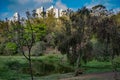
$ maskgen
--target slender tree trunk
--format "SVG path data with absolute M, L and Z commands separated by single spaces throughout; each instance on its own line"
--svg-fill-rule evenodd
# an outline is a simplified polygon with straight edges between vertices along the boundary
M 29 49 L 29 65 L 31 77 L 31 80 L 34 80 L 33 77 L 32 65 L 31 56 L 31 49 Z
M 79 68 L 81 65 L 80 61 L 81 59 L 80 53 L 79 52 L 78 57 L 76 63 L 75 76 L 79 76 L 77 75 L 82 74 L 82 72 Z
M 78 55 L 76 66 L 76 69 L 78 69 L 80 64 L 80 52 Z
M 79 69 L 80 71 L 79 67 L 81 66 L 81 61 L 80 63 L 81 59 L 81 54 L 80 56 L 81 51 L 80 49 L 80 53 L 79 51 L 78 56 L 76 63 L 76 64 L 75 76 L 77 76 L 79 75 Z M 80 43 L 80 47 L 81 49 L 81 44 Z M 80 73 L 81 75 L 81 70 Z

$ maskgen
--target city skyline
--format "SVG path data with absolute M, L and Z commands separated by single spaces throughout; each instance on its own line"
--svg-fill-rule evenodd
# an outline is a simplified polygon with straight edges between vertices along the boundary
M 59 9 L 57 8 L 52 5 L 46 9 L 44 9 L 44 6 L 39 7 L 41 8 L 34 9 L 32 12 L 26 11 L 30 13 L 29 17 L 34 18 L 43 18 L 43 15 L 41 14 L 45 13 L 44 16 L 44 17 L 48 17 L 48 14 L 52 11 L 55 18 L 58 18 L 64 15 L 64 11 L 65 11 L 67 10 Z M 8 20 L 13 21 L 20 21 L 23 17 L 24 16 L 22 16 L 17 12 L 15 12 L 11 18 L 12 19 L 8 19 Z M 25 18 L 26 17 L 24 17 L 24 18 Z
M 109 9 L 115 9 L 116 11 L 120 10 L 120 6 L 119 4 L 120 0 L 75 0 L 77 1 L 71 0 L 72 1 L 66 0 L 2 0 L 0 4 L 1 5 L 0 8 L 0 19 L 2 19 L 2 20 L 6 18 L 11 18 L 15 12 L 17 12 L 21 14 L 21 16 L 25 17 L 25 13 L 27 9 L 31 11 L 40 7 L 43 6 L 46 8 L 47 8 L 52 5 L 54 5 L 56 8 L 61 9 L 59 8 L 63 9 L 72 8 L 70 9 L 77 10 L 78 8 L 82 8 L 83 6 L 87 6 L 85 7 L 90 8 L 98 4 L 101 4 L 105 6 Z

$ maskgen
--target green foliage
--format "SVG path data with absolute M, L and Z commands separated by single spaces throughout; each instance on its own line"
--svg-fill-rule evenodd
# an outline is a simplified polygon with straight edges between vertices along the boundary
M 5 45 L 6 44 L 2 43 L 0 45 L 0 55 L 4 54 L 4 51 Z
M 64 63 L 60 61 L 63 59 L 63 56 L 59 55 L 48 55 L 46 56 L 41 57 L 44 63 L 45 61 L 46 64 L 50 64 L 54 66 L 54 70 L 51 70 L 55 73 L 64 73 L 73 71 L 73 67 L 66 62 L 68 61 L 64 61 Z M 53 69 L 53 68 L 52 67 L 52 69 Z
M 106 52 L 106 45 L 105 44 L 100 42 L 97 40 L 94 42 L 93 43 L 93 51 L 92 51 L 94 58 L 98 60 L 99 61 L 109 61 L 110 59 L 110 53 L 106 53 L 105 50 Z M 110 52 L 110 49 L 109 50 Z
M 75 69 L 70 65 L 69 65 L 67 61 L 63 59 L 64 56 L 63 55 L 53 54 L 51 55 L 47 55 L 39 57 L 32 57 L 32 63 L 34 75 L 36 77 L 34 77 L 35 79 L 40 80 L 44 78 L 46 78 L 50 80 L 50 79 L 53 80 L 54 78 L 58 79 L 58 77 L 64 78 L 62 77 L 69 77 L 74 75 L 72 73 L 71 75 L 65 74 L 61 74 L 59 73 L 64 73 L 73 71 Z M 21 56 L 0 56 L 0 79 L 3 80 L 11 80 L 9 79 L 14 80 L 12 79 L 19 80 L 30 80 L 29 78 L 30 76 L 28 75 L 30 75 L 28 64 L 25 58 Z M 92 60 L 94 61 L 89 61 L 86 65 L 82 65 L 82 68 L 85 69 L 85 73 L 92 73 L 101 72 L 112 71 L 111 64 L 112 66 L 111 62 L 100 62 L 96 60 Z M 41 77 L 41 78 L 37 76 L 41 76 L 43 75 L 49 75 L 51 76 Z M 56 76 L 54 75 L 52 74 L 56 74 Z M 119 63 L 119 58 L 118 61 Z M 50 75 L 51 74 L 53 75 Z
M 18 70 L 22 65 L 17 61 L 10 61 L 9 63 L 9 60 L 6 64 L 9 69 L 14 70 Z
M 28 24 L 25 26 L 25 31 L 24 38 L 28 40 L 32 37 L 30 37 L 33 33 L 35 40 L 35 41 L 39 41 L 43 38 L 41 37 L 44 37 L 46 33 L 46 25 L 45 24 L 41 24 L 33 23 L 35 24 L 30 23 L 26 23 Z M 32 27 L 29 27 L 30 26 Z M 32 29 L 31 30 L 31 28 L 32 28 Z
M 34 24 L 33 26 L 32 24 L 33 33 L 35 33 L 35 40 L 38 41 L 42 40 L 42 38 L 46 35 L 46 31 L 47 29 L 45 24 Z
M 111 67 L 112 64 L 109 62 L 102 62 L 95 60 L 93 60 L 89 62 L 85 65 L 88 67 L 99 68 L 106 68 L 109 67 L 107 68 Z
M 25 58 L 23 61 L 23 58 L 19 57 L 14 56 L 16 57 L 10 57 L 0 56 L 0 79 L 3 80 L 21 80 L 22 77 L 25 78 L 25 76 L 29 76 L 26 74 L 20 73 L 20 69 L 24 66 L 25 60 Z
M 84 70 L 85 68 L 85 73 L 95 73 L 98 72 L 96 73 L 101 72 L 105 72 L 112 71 L 112 66 L 111 62 L 108 62 L 104 61 L 106 62 L 102 62 L 95 60 L 91 60 L 93 61 L 89 61 L 86 65 L 83 65 Z
M 32 55 L 35 56 L 39 56 L 43 55 L 44 52 L 46 48 L 45 42 L 41 41 L 36 43 L 35 44 L 32 48 Z
M 106 8 L 106 7 L 100 4 L 98 5 L 97 5 L 93 7 L 92 8 L 92 9 L 103 8 L 103 9 Z
M 88 43 L 90 43 L 91 31 L 91 26 L 90 28 L 88 24 L 89 22 L 90 12 L 86 7 L 82 7 L 84 8 L 78 10 L 78 11 L 73 13 L 70 15 L 70 19 L 69 20 L 61 19 L 64 21 L 62 21 L 64 25 L 63 32 L 65 32 L 61 35 L 63 35 L 63 39 L 65 40 L 61 40 L 58 46 L 58 48 L 61 52 L 63 54 L 67 54 L 68 59 L 70 63 L 74 65 L 76 62 L 76 65 L 77 67 L 81 65 L 81 60 L 84 60 L 86 62 L 88 58 L 87 58 L 89 53 L 90 56 L 92 51 L 92 45 Z
M 114 20 L 118 23 L 116 24 L 120 25 L 120 13 L 119 13 L 116 15 L 112 16 L 113 19 L 114 17 Z
M 49 46 L 55 47 L 56 46 L 55 43 L 55 33 L 53 32 L 51 33 L 50 33 L 47 35 L 46 35 L 45 39 L 47 47 L 51 47 Z
M 73 71 L 73 68 L 67 63 L 67 61 L 64 61 L 64 63 L 63 62 L 61 62 L 62 57 L 64 57 L 62 55 L 53 55 L 53 54 L 52 55 L 45 55 L 45 56 L 41 56 L 41 57 L 34 57 L 32 58 L 32 70 L 33 70 L 33 74 L 34 74 L 34 76 L 43 76 L 43 75 L 49 75 L 49 74 L 53 74 L 53 73 L 66 73 L 66 72 L 70 72 Z M 30 74 L 29 67 L 27 62 L 24 57 L 21 57 L 21 56 L 11 56 L 11 57 L 6 56 L 6 57 L 2 57 L 2 56 L 0 56 L 0 73 L 2 73 L 0 74 L 0 79 L 2 76 L 5 78 L 5 77 L 8 78 L 8 76 L 11 76 L 11 78 L 16 78 L 16 76 L 22 76 L 21 74 L 23 74 L 24 75 L 25 74 L 25 76 Z M 13 76 L 12 75 L 14 75 L 14 72 L 16 75 L 15 75 L 15 77 Z M 12 75 L 10 75 L 10 72 Z M 16 74 L 16 73 L 19 73 L 19 74 Z M 3 72 L 1 72 L 2 70 Z M 7 73 L 5 74 L 5 72 Z M 1 74 L 3 74 L 1 75 Z M 8 75 L 7 75 L 8 74 Z
M 55 68 L 55 66 L 51 63 L 46 62 L 42 61 L 38 60 L 40 61 L 35 60 L 33 63 L 34 67 L 33 65 L 33 71 L 35 76 L 41 76 L 50 74 L 54 72 Z M 36 66 L 36 64 L 37 64 L 37 65 Z
M 118 56 L 114 58 L 113 61 L 113 66 L 117 67 L 115 68 L 119 67 L 120 69 L 120 56 Z
M 120 56 L 116 56 L 113 61 L 116 63 L 120 63 Z
M 12 42 L 8 42 L 7 44 L 6 42 L 5 49 L 4 48 L 5 52 L 4 52 L 6 56 L 7 55 L 12 55 L 17 53 L 17 45 L 16 44 Z

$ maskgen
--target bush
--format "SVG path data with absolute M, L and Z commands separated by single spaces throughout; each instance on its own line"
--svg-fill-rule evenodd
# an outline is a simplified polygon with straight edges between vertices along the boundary
M 21 70 L 22 73 L 22 68 L 28 67 L 28 64 L 25 62 L 21 62 L 17 60 L 10 60 L 6 62 L 6 67 L 7 65 L 8 69 L 15 70 Z
M 93 61 L 88 62 L 85 66 L 89 68 L 99 68 L 103 69 L 106 68 L 110 68 L 112 64 L 109 62 L 102 62 L 95 60 L 91 60 Z
M 17 70 L 20 69 L 21 65 L 18 61 L 9 61 L 5 64 L 7 65 L 9 69 L 13 70 Z
M 29 65 L 25 62 L 23 62 L 16 60 L 13 59 L 12 61 L 11 59 L 5 63 L 6 66 L 9 71 L 17 72 L 23 74 L 30 74 Z
M 114 67 L 117 67 L 115 68 L 119 67 L 120 69 L 120 56 L 116 56 L 118 57 L 115 57 L 113 61 L 114 65 Z
M 113 61 L 117 63 L 120 63 L 120 56 L 116 56 Z
M 106 47 L 107 45 L 98 41 L 97 40 L 94 44 L 93 42 L 93 52 L 94 58 L 98 60 L 99 61 L 109 61 L 110 60 L 110 56 L 111 52 L 110 54 L 110 48 L 108 48 L 108 53 L 106 53 Z
M 65 65 L 61 64 L 58 64 L 56 67 L 56 72 L 59 73 L 64 73 L 73 72 L 75 70 L 69 65 L 63 64 Z
M 69 63 L 67 65 L 67 61 L 61 62 L 61 57 L 64 57 L 60 55 L 54 55 L 56 54 L 52 55 L 47 55 L 40 57 L 42 58 L 36 59 L 36 58 L 32 60 L 33 64 L 32 62 L 33 66 L 33 69 L 34 75 L 39 76 L 47 75 L 57 73 L 65 73 L 73 71 L 73 67 L 70 66 Z
M 32 55 L 35 56 L 39 56 L 43 55 L 44 52 L 46 48 L 45 43 L 41 41 L 42 42 L 38 42 L 33 46 L 32 51 Z
M 7 55 L 13 55 L 17 53 L 17 45 L 16 44 L 12 42 L 8 42 L 7 44 L 6 42 L 5 49 L 4 48 L 5 52 L 4 52 L 6 56 Z
M 6 44 L 2 43 L 0 45 L 0 54 L 2 55 L 4 52 L 5 45 Z

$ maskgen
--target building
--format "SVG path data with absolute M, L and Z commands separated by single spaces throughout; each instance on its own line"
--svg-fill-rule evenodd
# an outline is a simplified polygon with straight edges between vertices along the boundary
M 46 17 L 48 17 L 48 14 L 52 13 L 52 16 L 53 14 L 55 18 L 58 18 L 64 15 L 64 13 L 63 9 L 59 9 L 55 8 L 53 5 L 51 6 L 47 9 L 46 10 Z
M 44 7 L 39 7 L 41 8 L 36 9 L 36 14 L 38 18 L 42 18 L 43 17 Z
M 51 7 L 50 5 L 50 7 L 46 9 L 46 17 L 50 16 L 51 15 L 52 15 L 57 18 L 58 16 L 58 9 L 54 8 L 53 4 Z
M 20 21 L 20 16 L 18 12 L 17 12 L 15 13 L 14 13 L 13 17 L 13 21 Z
M 59 11 L 59 15 L 60 17 L 64 15 L 64 13 L 63 9 L 60 9 Z
M 54 16 L 56 18 L 58 18 L 64 15 L 66 15 L 66 11 L 65 10 L 56 8 L 52 5 L 53 6 L 51 6 L 45 10 L 44 7 L 41 7 L 36 9 L 32 11 L 32 15 L 28 12 L 30 11 L 25 12 L 27 13 L 27 17 L 30 18 L 39 18 L 48 17 L 49 15 L 50 14 Z M 13 19 L 11 20 L 16 21 L 20 21 L 20 16 L 18 12 L 16 12 L 15 14 L 14 12 Z

